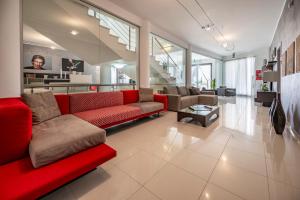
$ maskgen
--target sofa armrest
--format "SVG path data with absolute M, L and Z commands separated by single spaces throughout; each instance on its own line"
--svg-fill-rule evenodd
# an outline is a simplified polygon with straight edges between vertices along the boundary
M 22 102 L 20 98 L 0 98 L 0 124 L 1 128 L 0 135 L 0 149 L 1 147 L 0 156 L 0 165 L 13 161 L 20 159 L 28 154 L 28 147 L 31 139 L 32 129 L 32 112 L 28 106 Z
M 180 110 L 181 100 L 181 96 L 179 95 L 167 94 L 168 100 L 168 110 L 175 111 L 176 111 Z
M 159 102 L 164 104 L 164 110 L 167 111 L 168 109 L 168 97 L 166 95 L 158 94 L 154 94 L 154 100 L 155 102 Z

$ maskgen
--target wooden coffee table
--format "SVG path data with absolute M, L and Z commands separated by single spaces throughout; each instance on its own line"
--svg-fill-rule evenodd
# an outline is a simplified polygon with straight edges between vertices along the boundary
M 219 115 L 219 107 L 217 106 L 208 106 L 213 109 L 210 110 L 205 108 L 205 105 L 193 105 L 198 107 L 198 109 L 194 110 L 189 107 L 182 109 L 181 110 L 177 112 L 177 121 L 181 121 L 184 118 L 189 117 L 196 121 L 201 123 L 202 126 L 206 127 L 208 126 L 218 119 Z M 201 109 L 202 108 L 204 109 Z

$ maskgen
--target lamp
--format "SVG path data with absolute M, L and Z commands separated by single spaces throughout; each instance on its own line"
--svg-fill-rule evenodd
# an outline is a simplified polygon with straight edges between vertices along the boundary
M 279 78 L 278 73 L 277 71 L 265 71 L 267 72 L 263 72 L 263 81 L 272 82 L 277 82 Z
M 262 77 L 264 82 L 270 82 L 270 89 L 272 92 L 273 88 L 273 83 L 271 82 L 277 82 L 279 80 L 279 76 L 278 72 L 274 71 L 265 71 L 264 73 L 263 71 Z

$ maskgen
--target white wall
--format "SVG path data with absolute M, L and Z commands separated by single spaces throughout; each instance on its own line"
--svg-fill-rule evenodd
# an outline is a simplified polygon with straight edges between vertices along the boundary
M 23 80 L 21 76 L 21 31 L 20 14 L 21 4 L 19 0 L 1 0 L 0 3 L 0 58 L 1 62 L 0 71 L 0 98 L 7 97 L 13 97 L 20 96 L 21 88 L 21 81 Z

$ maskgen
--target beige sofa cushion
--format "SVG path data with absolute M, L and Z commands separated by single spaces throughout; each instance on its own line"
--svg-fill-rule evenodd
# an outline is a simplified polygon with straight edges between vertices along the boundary
M 183 96 L 185 97 L 181 97 L 181 106 L 180 110 L 181 109 L 197 104 L 198 104 L 198 96 Z
M 154 101 L 153 90 L 152 88 L 140 88 L 139 91 L 139 101 L 142 102 L 150 102 Z
M 32 139 L 29 146 L 29 152 L 32 163 L 35 168 L 37 168 L 48 164 L 86 149 L 100 144 L 105 142 L 106 134 L 105 130 L 99 128 L 73 115 L 63 115 L 33 126 Z
M 164 93 L 167 94 L 178 95 L 178 93 L 177 86 L 166 86 L 168 87 L 164 87 Z
M 179 87 L 178 88 L 178 92 L 181 96 L 185 96 L 189 95 L 189 92 L 187 88 L 183 86 Z
M 156 102 L 143 102 L 139 103 L 134 103 L 129 105 L 133 106 L 138 107 L 142 110 L 142 114 L 153 112 L 164 109 L 164 105 L 162 103 Z
M 25 102 L 30 108 L 32 110 L 33 124 L 38 124 L 42 122 L 53 118 L 61 115 L 58 105 L 54 96 L 52 92 L 40 92 L 42 93 L 24 94 L 22 95 Z
M 214 106 L 218 104 L 218 96 L 216 95 L 199 95 L 198 98 L 198 103 L 201 104 L 207 105 Z
M 200 95 L 200 89 L 196 87 L 191 87 L 190 89 L 189 87 L 190 94 L 193 95 Z

